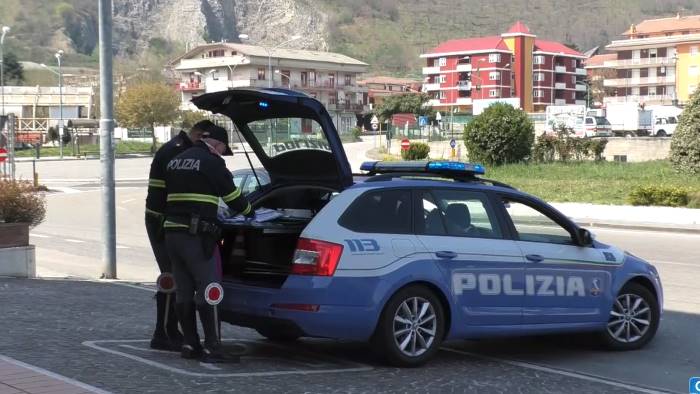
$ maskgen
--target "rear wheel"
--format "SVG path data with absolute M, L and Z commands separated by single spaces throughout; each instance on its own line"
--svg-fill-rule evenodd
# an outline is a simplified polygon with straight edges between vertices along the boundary
M 277 342 L 290 342 L 295 341 L 301 337 L 296 334 L 283 331 L 283 330 L 278 329 L 260 328 L 256 328 L 256 330 L 259 334 L 263 336 L 269 340 Z
M 445 320 L 442 304 L 436 295 L 429 289 L 423 286 L 409 286 L 396 293 L 386 304 L 379 321 L 373 340 L 375 347 L 390 364 L 403 367 L 413 367 L 422 365 L 434 356 L 443 340 Z
M 665 131 L 663 130 L 659 130 L 658 132 L 657 130 L 656 136 L 659 137 L 666 137 L 667 135 Z
M 603 342 L 610 348 L 614 350 L 632 350 L 641 348 L 653 338 L 657 330 L 660 317 L 658 303 L 654 295 L 645 287 L 636 283 L 628 283 L 621 290 L 613 303 L 606 329 L 602 334 Z

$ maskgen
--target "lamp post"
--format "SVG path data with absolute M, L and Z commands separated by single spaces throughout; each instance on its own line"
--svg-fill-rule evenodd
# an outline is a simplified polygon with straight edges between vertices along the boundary
M 43 63 L 39 65 L 44 68 L 58 76 L 59 84 L 59 117 L 60 115 L 59 124 L 59 147 L 60 157 L 63 158 L 63 109 L 62 86 L 62 74 L 60 66 L 60 59 L 59 52 L 62 56 L 63 51 L 56 52 L 56 57 L 59 62 L 59 70 L 58 72 L 50 68 Z
M 272 47 L 267 46 L 260 43 L 251 41 L 252 43 L 261 47 L 267 52 L 268 56 L 268 74 L 269 76 L 268 87 L 271 88 L 273 87 L 273 78 L 274 80 L 272 69 L 271 60 L 272 52 L 276 49 L 284 45 L 296 40 L 300 39 L 302 37 L 299 35 L 294 35 L 289 39 L 279 44 Z M 245 34 L 239 34 L 239 39 L 244 40 L 250 40 L 249 35 Z
M 289 83 L 288 88 L 290 84 L 291 86 L 291 79 L 289 75 L 282 74 L 280 70 L 278 68 L 276 71 L 275 69 L 275 74 L 281 75 L 280 76 L 280 80 L 282 85 L 283 83 L 283 78 L 287 78 L 287 79 Z
M 0 94 L 2 97 L 2 115 L 5 116 L 5 111 L 4 88 L 4 42 L 6 34 L 10 32 L 10 26 L 3 26 L 1 31 L 0 42 L 0 90 L 1 90 Z

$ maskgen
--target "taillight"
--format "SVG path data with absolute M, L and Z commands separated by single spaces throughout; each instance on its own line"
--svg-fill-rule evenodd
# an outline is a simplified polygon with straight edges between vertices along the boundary
M 343 250 L 343 245 L 333 243 L 303 238 L 299 238 L 294 256 L 291 273 L 301 275 L 332 276 L 335 271 Z

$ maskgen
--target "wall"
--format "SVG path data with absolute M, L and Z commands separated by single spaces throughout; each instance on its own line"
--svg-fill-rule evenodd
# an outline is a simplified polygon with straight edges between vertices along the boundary
M 604 154 L 606 160 L 613 161 L 615 155 L 627 155 L 627 162 L 635 162 L 655 160 L 667 159 L 670 151 L 671 138 L 639 137 L 641 138 L 623 138 L 609 138 Z
M 686 44 L 682 45 L 678 45 L 677 49 L 678 59 L 676 67 L 676 76 L 677 80 L 676 84 L 678 92 L 678 99 L 682 102 L 687 102 L 692 93 L 689 89 L 689 85 L 695 85 L 696 87 L 700 85 L 700 53 L 694 56 L 690 54 L 690 49 L 692 46 L 696 46 L 700 47 L 700 44 Z M 699 74 L 694 76 L 689 75 L 689 66 L 697 66 Z

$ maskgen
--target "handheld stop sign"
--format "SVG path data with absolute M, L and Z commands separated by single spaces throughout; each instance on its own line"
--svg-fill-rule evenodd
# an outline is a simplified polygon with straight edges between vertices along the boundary
M 221 342 L 221 337 L 219 325 L 218 313 L 218 309 L 217 305 L 222 301 L 224 293 L 222 286 L 218 283 L 212 281 L 205 289 L 204 294 L 204 298 L 207 303 L 213 307 L 215 323 L 217 337 Z
M 159 275 L 156 282 L 158 292 L 166 294 L 172 294 L 176 289 L 175 281 L 173 275 L 167 272 L 164 272 Z

